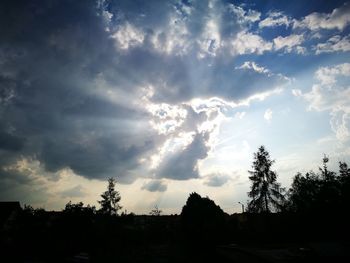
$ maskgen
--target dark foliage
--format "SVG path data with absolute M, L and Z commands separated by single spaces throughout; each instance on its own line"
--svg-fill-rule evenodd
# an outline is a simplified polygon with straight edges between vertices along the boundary
M 224 233 L 223 230 L 225 226 L 226 215 L 224 211 L 210 199 L 207 197 L 201 197 L 198 193 L 193 192 L 189 196 L 186 202 L 182 209 L 181 217 L 181 221 L 186 234 L 187 234 L 190 239 L 195 239 L 207 242 L 219 242 L 219 238 L 222 238 Z
M 317 212 L 338 213 L 345 210 L 349 203 L 350 179 L 350 173 L 346 163 L 341 161 L 339 164 L 339 176 L 333 171 L 329 171 L 327 164 L 329 160 L 326 156 L 323 159 L 323 166 L 319 168 L 319 173 L 317 174 L 311 171 L 303 176 L 300 172 L 294 177 L 292 185 L 289 191 L 289 198 L 287 206 L 287 209 L 291 211 L 303 213 L 313 213 Z
M 91 205 L 84 206 L 83 202 L 80 202 L 75 204 L 70 201 L 66 204 L 64 211 L 63 209 L 64 214 L 65 213 L 75 215 L 92 215 L 96 214 L 96 207 L 94 206 L 89 206 Z
M 349 207 L 350 201 L 350 170 L 345 162 L 339 162 L 339 178 L 338 178 L 340 186 L 340 206 L 344 209 L 345 207 Z

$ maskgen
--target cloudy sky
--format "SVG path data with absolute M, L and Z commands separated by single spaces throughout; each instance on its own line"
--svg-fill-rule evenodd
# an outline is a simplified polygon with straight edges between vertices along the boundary
M 0 200 L 15 200 L 47 209 L 62 209 L 69 200 L 96 205 L 109 177 L 117 178 L 123 209 L 137 213 L 147 213 L 156 205 L 166 213 L 179 213 L 189 193 L 195 191 L 214 200 L 228 213 L 240 211 L 239 201 L 246 202 L 250 184 L 248 174 L 254 153 L 260 145 L 265 145 L 276 162 L 274 167 L 283 186 L 288 187 L 297 171 L 317 170 L 324 153 L 330 156 L 331 166 L 336 167 L 338 161 L 350 161 L 350 3 L 342 1 L 208 1 L 204 0 L 144 1 L 92 1 L 54 0 L 43 1 L 9 0 L 0 3 Z

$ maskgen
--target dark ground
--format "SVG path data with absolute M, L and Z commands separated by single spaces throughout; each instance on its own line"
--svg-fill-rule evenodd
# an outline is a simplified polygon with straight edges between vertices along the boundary
M 93 214 L 38 211 L 29 214 L 20 210 L 3 222 L 0 234 L 1 254 L 0 262 L 142 262 L 199 262 L 243 262 L 247 263 L 264 262 L 276 263 L 281 262 L 350 262 L 349 253 L 350 249 L 348 232 L 337 216 L 332 216 L 338 225 L 325 217 L 316 224 L 314 218 L 300 220 L 300 216 L 276 214 L 265 215 L 243 214 L 227 215 L 222 222 L 201 221 L 185 225 L 181 216 L 143 216 L 127 215 L 116 217 L 105 216 Z M 324 227 L 324 219 L 329 223 L 328 229 Z

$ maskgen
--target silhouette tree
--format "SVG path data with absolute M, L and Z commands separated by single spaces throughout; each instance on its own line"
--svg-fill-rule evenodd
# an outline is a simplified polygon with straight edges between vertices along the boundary
M 315 210 L 317 206 L 315 205 L 318 201 L 319 197 L 320 189 L 322 185 L 321 180 L 318 175 L 311 171 L 305 174 L 304 177 L 299 171 L 294 178 L 291 187 L 288 192 L 289 199 L 288 202 L 288 210 L 299 212 L 311 212 Z
M 338 209 L 339 208 L 340 196 L 340 187 L 339 183 L 340 183 L 337 177 L 335 172 L 329 170 L 327 164 L 329 162 L 329 158 L 325 155 L 324 154 L 323 161 L 323 168 L 319 167 L 320 173 L 320 179 L 321 185 L 319 195 L 317 202 L 318 201 L 319 208 L 325 210 L 330 211 L 334 211 Z
M 196 225 L 204 223 L 204 224 L 218 220 L 220 221 L 225 214 L 225 213 L 219 206 L 215 204 L 215 202 L 207 197 L 202 197 L 194 192 L 189 195 L 185 205 L 183 206 L 181 215 L 183 220 L 191 225 Z
M 284 197 L 283 193 L 284 189 L 280 187 L 280 184 L 276 182 L 277 176 L 276 172 L 272 171 L 271 168 L 275 160 L 271 160 L 268 152 L 264 146 L 260 146 L 258 150 L 254 155 L 254 160 L 252 166 L 253 170 L 248 172 L 252 175 L 249 178 L 252 182 L 251 190 L 248 194 L 249 197 L 253 199 L 248 203 L 248 212 L 263 212 L 268 213 L 274 210 L 280 210 L 282 207 L 284 201 Z
M 107 191 L 105 191 L 102 195 L 101 193 L 102 200 L 101 200 L 97 202 L 101 205 L 101 209 L 99 211 L 100 213 L 110 215 L 117 215 L 119 210 L 122 208 L 119 204 L 119 203 L 121 199 L 119 192 L 115 190 L 115 187 L 116 181 L 113 177 L 108 179 L 108 184 Z
M 83 206 L 84 206 L 83 202 L 80 202 L 75 204 L 70 201 L 69 201 L 65 206 L 64 212 L 73 213 L 79 213 L 83 211 Z
M 157 205 L 155 205 L 154 210 L 153 208 L 150 212 L 150 215 L 155 216 L 160 216 L 162 212 L 163 211 L 159 209 Z
M 323 164 L 319 169 L 320 173 L 316 174 L 312 171 L 304 176 L 300 173 L 299 173 L 294 177 L 289 194 L 288 208 L 293 211 L 300 212 L 308 212 L 308 213 L 329 211 L 336 212 L 346 206 L 350 200 L 350 170 L 345 162 L 339 162 L 339 177 L 334 171 L 330 171 L 327 165 L 329 161 L 328 157 L 324 155 Z
M 70 201 L 65 205 L 65 207 L 63 211 L 64 212 L 67 214 L 71 214 L 82 215 L 84 214 L 89 215 L 94 215 L 96 212 L 96 207 L 94 206 L 89 206 L 91 205 L 84 206 L 84 204 L 85 203 L 81 202 L 75 204 Z
M 340 185 L 341 201 L 341 205 L 343 208 L 344 209 L 347 207 L 349 207 L 350 199 L 350 170 L 348 167 L 347 163 L 343 162 L 339 162 L 339 177 Z M 348 209 L 346 209 L 347 211 L 348 213 Z
M 186 234 L 189 239 L 195 239 L 200 242 L 215 242 L 221 238 L 224 235 L 225 219 L 226 214 L 215 202 L 207 197 L 201 197 L 198 193 L 193 192 L 189 196 L 185 204 L 182 209 L 181 216 L 181 222 Z
M 343 162 L 339 162 L 339 172 L 340 180 L 343 182 L 349 181 L 350 179 L 350 167 L 349 169 L 347 163 Z
M 332 171 L 329 171 L 328 168 L 327 164 L 329 161 L 329 160 L 328 156 L 324 155 L 323 160 L 323 168 L 319 167 L 319 171 L 320 169 L 322 179 L 326 181 L 334 181 L 335 179 L 336 173 Z

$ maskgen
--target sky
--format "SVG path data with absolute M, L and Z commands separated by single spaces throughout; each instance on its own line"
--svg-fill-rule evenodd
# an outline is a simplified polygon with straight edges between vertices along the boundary
M 276 162 L 273 167 L 282 186 L 288 188 L 297 172 L 317 171 L 325 153 L 330 157 L 330 167 L 336 171 L 339 161 L 350 162 L 350 2 L 338 1 L 221 1 L 217 0 L 129 1 L 17 0 L 0 2 L 0 201 L 14 200 L 49 210 L 62 210 L 68 201 L 96 205 L 107 185 L 107 178 L 112 177 L 118 179 L 116 189 L 120 192 L 123 211 L 146 214 L 156 205 L 166 214 L 179 213 L 189 194 L 195 192 L 212 199 L 227 213 L 239 212 L 241 208 L 239 202 L 246 203 L 250 186 L 249 177 L 254 152 L 263 144 Z

